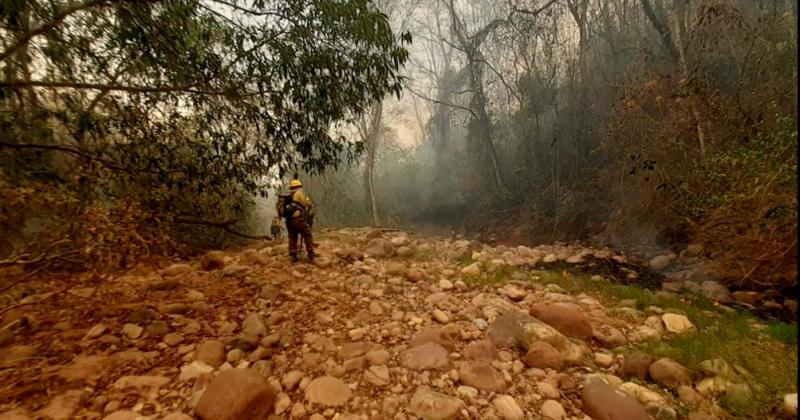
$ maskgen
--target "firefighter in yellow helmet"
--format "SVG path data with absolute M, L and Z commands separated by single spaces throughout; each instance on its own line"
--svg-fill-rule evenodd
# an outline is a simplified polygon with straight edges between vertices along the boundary
M 298 261 L 298 248 L 297 250 L 298 235 L 302 237 L 308 256 L 310 262 L 313 262 L 315 256 L 311 225 L 313 224 L 314 210 L 310 198 L 305 195 L 302 189 L 302 184 L 300 180 L 294 179 L 289 183 L 290 192 L 286 201 L 285 208 L 283 213 L 286 220 L 289 254 L 293 262 Z

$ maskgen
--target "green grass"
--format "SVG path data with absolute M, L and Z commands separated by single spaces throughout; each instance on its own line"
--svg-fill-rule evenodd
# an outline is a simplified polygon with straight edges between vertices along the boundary
M 557 284 L 569 292 L 589 294 L 609 307 L 615 307 L 621 299 L 635 299 L 639 310 L 651 305 L 687 315 L 697 328 L 696 332 L 660 341 L 628 346 L 624 352 L 645 351 L 658 357 L 669 357 L 696 371 L 702 361 L 719 357 L 732 365 L 738 365 L 750 372 L 757 383 L 752 385 L 753 397 L 744 401 L 731 401 L 724 398 L 719 402 L 730 414 L 738 418 L 760 419 L 773 417 L 773 409 L 780 405 L 784 394 L 797 392 L 798 369 L 797 324 L 759 320 L 747 312 L 714 306 L 711 301 L 697 295 L 678 295 L 674 298 L 660 295 L 640 287 L 616 284 L 606 280 L 594 280 L 567 272 L 541 271 L 532 271 L 531 275 L 538 277 L 534 281 L 544 284 Z

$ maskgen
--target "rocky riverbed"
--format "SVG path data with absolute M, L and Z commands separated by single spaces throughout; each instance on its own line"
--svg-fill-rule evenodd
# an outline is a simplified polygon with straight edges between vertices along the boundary
M 613 261 L 618 267 L 635 267 L 628 257 L 612 250 L 564 245 L 529 247 L 491 247 L 466 240 L 435 240 L 402 232 L 382 232 L 360 228 L 325 232 L 319 240 L 321 256 L 314 264 L 289 264 L 283 245 L 262 243 L 236 250 L 215 251 L 194 260 L 165 262 L 159 267 L 144 266 L 107 279 L 87 276 L 69 282 L 47 280 L 20 292 L 30 295 L 4 313 L 0 332 L 0 419 L 708 419 L 732 417 L 727 404 L 766 394 L 759 378 L 745 368 L 721 357 L 710 357 L 690 369 L 674 359 L 646 351 L 652 342 L 669 342 L 713 329 L 709 323 L 734 311 L 717 304 L 694 318 L 694 311 L 616 298 L 601 291 L 614 280 L 597 274 L 578 277 L 602 261 Z M 763 412 L 771 416 L 797 416 L 796 387 L 769 394 Z M 656 293 L 664 302 L 682 302 L 686 282 Z M 640 275 L 634 268 L 621 274 L 626 280 Z M 750 320 L 755 337 L 762 325 Z

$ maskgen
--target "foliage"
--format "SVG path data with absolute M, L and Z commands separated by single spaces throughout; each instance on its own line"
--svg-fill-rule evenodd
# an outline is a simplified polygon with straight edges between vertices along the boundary
M 248 196 L 266 193 L 273 178 L 297 167 L 316 173 L 339 163 L 342 156 L 353 158 L 362 150 L 362 144 L 329 134 L 331 126 L 356 118 L 374 101 L 401 91 L 399 71 L 409 54 L 402 45 L 411 41 L 408 33 L 394 34 L 384 15 L 367 0 L 293 0 L 186 0 L 51 2 L 33 1 L 5 1 L 0 9 L 4 42 L 0 46 L 0 155 L 3 181 L 11 190 L 59 191 L 79 209 L 139 209 L 133 214 L 125 210 L 115 220 L 139 219 L 140 224 L 156 219 L 166 224 L 184 220 L 235 221 L 245 216 Z

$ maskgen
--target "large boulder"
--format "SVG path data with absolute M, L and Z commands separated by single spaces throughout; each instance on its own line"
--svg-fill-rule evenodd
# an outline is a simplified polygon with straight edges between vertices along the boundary
M 544 342 L 537 342 L 530 346 L 527 353 L 522 360 L 526 366 L 536 368 L 543 369 L 547 368 L 551 369 L 560 370 L 564 364 L 563 356 L 558 351 L 558 350 L 548 343 Z
M 600 382 L 592 382 L 584 386 L 582 393 L 582 408 L 585 413 L 595 420 L 651 420 L 650 416 L 647 412 L 644 406 L 635 399 L 627 395 L 623 392 L 615 389 L 608 385 Z
M 566 364 L 578 364 L 582 361 L 584 354 L 584 348 L 575 343 L 552 327 L 544 323 L 537 321 L 524 324 L 523 333 L 518 341 L 526 348 L 530 348 L 534 343 L 541 342 L 545 342 L 553 346 L 562 356 Z
M 223 269 L 225 266 L 225 254 L 221 251 L 211 251 L 202 257 L 200 261 L 200 265 L 202 269 L 208 271 L 218 269 Z
M 423 329 L 413 336 L 409 343 L 409 347 L 416 347 L 429 342 L 435 343 L 440 345 L 449 351 L 453 351 L 458 338 L 457 332 L 445 329 L 430 328 Z
M 483 339 L 469 344 L 464 349 L 463 353 L 466 360 L 485 360 L 492 361 L 498 354 L 498 350 L 491 341 L 487 339 Z
M 465 385 L 478 389 L 492 392 L 499 391 L 505 391 L 508 387 L 502 375 L 494 368 L 490 362 L 484 361 L 469 361 L 461 364 L 458 372 L 460 380 Z
M 424 420 L 452 420 L 458 418 L 461 410 L 464 406 L 463 400 L 424 388 L 420 388 L 413 395 L 410 402 L 410 411 Z
M 620 330 L 612 326 L 603 324 L 593 329 L 594 336 L 604 347 L 613 348 L 627 344 L 627 338 Z
M 329 376 L 325 376 L 312 380 L 305 389 L 305 397 L 308 402 L 315 404 L 319 404 L 325 406 L 340 406 L 345 404 L 350 398 L 352 393 L 349 387 L 340 379 Z
M 707 280 L 702 282 L 700 292 L 701 293 L 710 299 L 726 304 L 731 303 L 734 301 L 727 287 L 720 283 L 716 281 L 712 280 Z
M 374 238 L 369 241 L 366 248 L 365 253 L 373 257 L 378 258 L 387 258 L 392 257 L 395 253 L 395 248 L 389 240 L 382 238 Z
M 436 369 L 443 370 L 450 367 L 450 362 L 448 356 L 448 351 L 440 345 L 432 342 L 427 343 L 411 348 L 401 353 L 400 357 L 401 365 L 409 369 L 418 370 Z
M 622 367 L 622 376 L 625 378 L 636 378 L 643 382 L 646 378 L 650 367 L 653 363 L 655 359 L 650 355 L 643 353 L 635 353 L 626 357 Z
M 530 310 L 530 315 L 542 321 L 556 329 L 564 335 L 581 339 L 587 339 L 593 335 L 592 327 L 587 316 L 583 313 L 581 309 L 575 305 L 559 303 L 541 303 L 533 306 Z
M 690 385 L 692 382 L 692 378 L 691 371 L 678 363 L 668 358 L 663 358 L 656 361 L 649 367 L 648 371 L 651 378 L 658 383 L 671 388 L 675 388 L 681 385 Z
M 509 348 L 515 346 L 519 337 L 521 337 L 524 331 L 524 324 L 536 321 L 535 319 L 526 314 L 514 311 L 505 311 L 496 317 L 489 325 L 487 331 L 487 336 L 497 347 L 504 348 Z M 478 307 L 490 307 L 490 299 L 478 299 L 483 295 L 478 295 L 472 300 L 472 304 Z
M 248 369 L 229 369 L 222 372 L 210 382 L 207 388 L 198 402 L 196 409 L 196 415 L 203 420 L 244 420 L 258 418 L 265 418 L 272 413 L 275 400 L 275 391 L 267 382 L 265 378 Z
M 695 329 L 695 327 L 687 317 L 683 315 L 671 313 L 663 314 L 661 318 L 664 324 L 664 328 L 669 332 L 677 334 L 682 334 L 691 331 Z
M 219 367 L 223 362 L 226 356 L 225 349 L 225 345 L 221 342 L 217 340 L 206 340 L 198 346 L 195 352 L 195 360 L 203 362 L 206 364 L 215 368 Z

